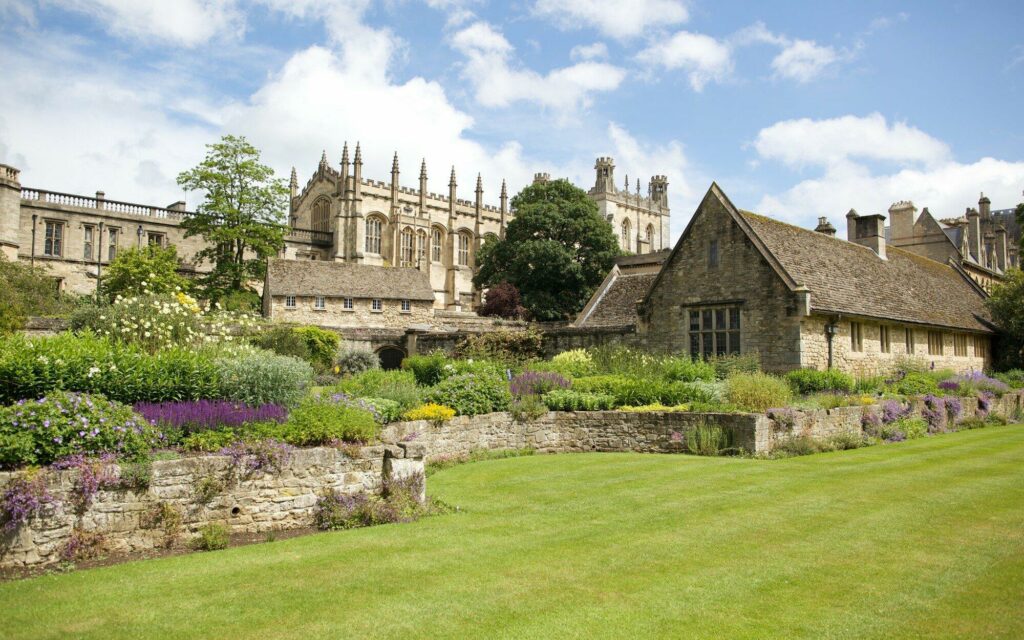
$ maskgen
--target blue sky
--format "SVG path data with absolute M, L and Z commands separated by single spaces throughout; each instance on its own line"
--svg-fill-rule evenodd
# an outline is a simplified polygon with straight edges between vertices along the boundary
M 541 170 L 591 187 L 595 156 L 614 156 L 618 181 L 668 174 L 675 234 L 681 230 L 712 179 L 719 182 L 737 205 L 809 226 L 823 214 L 841 228 L 845 211 L 882 212 L 894 201 L 909 199 L 941 216 L 959 215 L 985 191 L 998 209 L 1018 203 L 1024 184 L 1024 131 L 1019 114 L 1024 92 L 1024 3 L 1008 2 L 713 3 L 700 0 L 523 0 L 501 4 L 479 0 L 356 0 L 166 1 L 154 0 L 0 1 L 0 54 L 5 88 L 0 93 L 0 161 L 20 167 L 23 185 L 79 193 L 104 190 L 110 198 L 165 204 L 183 197 L 173 177 L 202 158 L 204 146 L 226 132 L 247 135 L 283 177 L 296 165 L 303 183 L 315 168 L 323 149 L 336 164 L 344 141 L 363 143 L 366 176 L 387 179 L 392 152 L 400 153 L 403 184 L 415 185 L 420 158 L 428 161 L 431 191 L 444 192 L 451 165 L 458 170 L 461 196 L 469 198 L 477 171 L 483 174 L 487 201 L 494 202 L 503 176 L 516 191 Z

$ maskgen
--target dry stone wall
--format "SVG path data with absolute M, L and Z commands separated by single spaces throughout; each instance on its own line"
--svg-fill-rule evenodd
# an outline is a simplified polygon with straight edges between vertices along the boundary
M 58 562 L 72 537 L 99 537 L 104 553 L 134 553 L 187 542 L 201 526 L 213 523 L 225 525 L 232 534 L 255 533 L 309 527 L 318 497 L 332 491 L 349 494 L 378 492 L 385 477 L 402 477 L 423 472 L 423 446 L 415 443 L 354 448 L 348 452 L 333 448 L 296 449 L 279 472 L 244 474 L 244 463 L 235 468 L 227 456 L 214 455 L 153 462 L 150 486 L 138 492 L 120 488 L 101 489 L 84 510 L 77 509 L 79 471 L 46 471 L 48 491 L 55 500 L 43 514 L 0 537 L 0 568 L 29 567 Z M 0 473 L 0 487 L 7 486 L 17 473 Z M 114 466 L 115 477 L 121 471 Z

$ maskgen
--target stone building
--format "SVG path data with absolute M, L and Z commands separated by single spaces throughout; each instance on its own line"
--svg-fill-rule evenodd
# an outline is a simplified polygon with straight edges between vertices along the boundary
M 956 260 L 936 261 L 886 244 L 883 215 L 850 216 L 848 240 L 835 237 L 835 229 L 825 221 L 814 232 L 736 208 L 714 183 L 639 304 L 638 338 L 652 350 L 688 353 L 696 357 L 735 353 L 759 352 L 763 367 L 772 371 L 832 367 L 862 375 L 886 372 L 903 355 L 927 360 L 933 367 L 961 370 L 984 369 L 990 362 L 991 325 L 984 303 L 985 293 Z
M 595 291 L 582 311 L 578 315 L 572 326 L 583 328 L 610 327 L 636 325 L 636 303 L 644 296 L 660 270 L 669 253 L 668 249 L 651 253 L 619 257 L 602 283 Z
M 421 163 L 417 188 L 401 186 L 398 156 L 394 157 L 388 182 L 363 177 L 363 158 L 358 144 L 351 159 L 346 144 L 337 168 L 330 166 L 325 152 L 312 176 L 300 190 L 296 169 L 292 170 L 290 185 L 289 226 L 283 258 L 418 269 L 428 276 L 437 309 L 469 312 L 480 303 L 480 294 L 471 284 L 480 246 L 501 236 L 514 214 L 510 209 L 507 188 L 503 181 L 498 206 L 485 204 L 481 175 L 477 175 L 473 200 L 458 198 L 456 171 L 450 171 L 447 194 L 429 192 L 426 162 Z M 18 169 L 0 164 L 0 246 L 8 257 L 46 265 L 64 290 L 84 294 L 93 292 L 98 277 L 120 249 L 154 243 L 176 245 L 185 271 L 201 271 L 209 266 L 189 264 L 203 245 L 200 237 L 185 238 L 179 222 L 189 214 L 182 201 L 163 207 L 109 200 L 99 191 L 94 197 L 21 187 Z M 666 177 L 651 178 L 648 198 L 625 191 L 618 191 L 612 183 L 614 164 L 610 158 L 599 158 L 596 165 L 598 180 L 590 195 L 619 236 L 623 248 L 641 252 L 666 246 L 669 224 Z M 548 174 L 537 174 L 536 181 L 549 179 Z
M 321 261 L 305 261 L 274 259 L 269 261 L 263 297 L 263 313 L 271 320 L 341 328 L 370 326 L 403 329 L 416 325 L 429 326 L 434 318 L 434 295 L 427 273 L 411 268 L 387 268 L 382 266 Z
M 897 202 L 889 208 L 890 226 L 886 227 L 886 239 L 889 244 L 940 262 L 955 261 L 977 282 L 988 291 L 994 282 L 1000 281 L 1008 268 L 1019 266 L 1019 247 L 1021 231 L 1015 217 L 1015 209 L 992 212 L 990 199 L 982 194 L 977 209 L 968 208 L 962 217 L 938 220 L 925 207 L 918 216 L 916 207 L 909 201 Z

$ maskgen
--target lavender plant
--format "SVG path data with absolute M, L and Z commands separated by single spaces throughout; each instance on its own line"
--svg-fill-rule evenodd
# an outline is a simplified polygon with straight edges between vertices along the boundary
M 268 473 L 279 473 L 290 459 L 294 449 L 291 445 L 274 439 L 268 439 L 251 442 L 238 442 L 228 447 L 223 448 L 220 453 L 230 458 L 230 467 L 234 470 L 242 470 L 243 476 L 247 477 L 257 472 Z
M 883 403 L 881 419 L 883 424 L 890 424 L 902 418 L 909 416 L 912 411 L 912 407 L 903 405 L 902 403 L 896 400 L 888 400 Z
M 3 531 L 10 532 L 15 530 L 33 517 L 40 515 L 46 506 L 56 502 L 48 491 L 45 475 L 39 472 L 30 474 L 23 474 L 13 479 L 6 487 L 0 500 L 0 523 Z
M 931 433 L 945 432 L 948 418 L 945 400 L 928 393 L 923 399 L 924 407 L 921 412 L 922 419 L 923 417 L 928 425 L 928 431 Z
M 78 476 L 75 482 L 73 495 L 76 508 L 83 513 L 90 505 L 96 494 L 102 489 L 117 487 L 119 483 L 118 475 L 114 471 L 113 464 L 117 458 L 112 454 L 106 453 L 96 458 L 91 458 L 81 454 L 74 454 L 56 461 L 51 467 L 56 470 L 78 470 Z
M 279 404 L 265 404 L 254 406 L 223 400 L 200 400 L 190 401 L 155 403 L 135 403 L 134 410 L 143 416 L 149 423 L 165 429 L 170 428 L 181 431 L 185 434 L 208 430 L 235 427 L 254 422 L 284 422 L 288 414 L 287 408 Z
M 567 389 L 571 387 L 571 382 L 557 372 L 548 372 L 526 371 L 514 377 L 510 383 L 510 389 L 512 396 L 519 398 L 530 395 L 540 395 L 556 389 Z

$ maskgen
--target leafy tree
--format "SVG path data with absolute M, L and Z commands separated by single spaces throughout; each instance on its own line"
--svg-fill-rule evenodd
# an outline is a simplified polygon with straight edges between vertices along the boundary
M 127 297 L 141 295 L 145 293 L 160 294 L 171 293 L 178 290 L 188 290 L 191 281 L 177 273 L 179 262 L 176 248 L 172 245 L 165 248 L 152 244 L 140 249 L 132 248 L 118 252 L 114 260 L 103 274 L 100 283 L 100 293 L 111 302 L 119 295 Z
M 486 292 L 483 304 L 479 312 L 481 316 L 494 316 L 509 319 L 517 319 L 522 317 L 526 311 L 521 302 L 521 295 L 515 286 L 507 282 L 502 282 L 490 287 Z
M 1024 368 L 1024 273 L 1019 269 L 1012 269 L 1007 272 L 1005 281 L 995 285 L 990 296 L 986 302 L 994 322 L 999 330 L 1000 349 L 997 364 L 1000 368 Z
M 611 226 L 600 216 L 596 204 L 582 190 L 563 179 L 528 186 L 511 200 L 517 214 L 508 225 L 503 239 L 484 245 L 478 257 L 480 268 L 473 282 L 480 287 L 507 282 L 519 289 L 524 307 L 538 320 L 568 319 L 580 310 L 606 275 L 619 251 Z
M 0 335 L 22 329 L 28 316 L 50 316 L 61 315 L 71 310 L 74 304 L 72 299 L 58 292 L 53 278 L 46 269 L 38 267 L 33 268 L 23 263 L 9 260 L 0 252 L 0 331 Z
M 203 191 L 206 197 L 194 215 L 187 217 L 182 223 L 186 237 L 200 235 L 206 242 L 206 247 L 196 254 L 198 262 L 213 261 L 213 270 L 200 279 L 205 295 L 214 301 L 233 291 L 246 290 L 248 281 L 265 277 L 266 259 L 278 253 L 284 246 L 284 238 L 288 228 L 282 221 L 286 218 L 288 190 L 285 181 L 274 177 L 272 168 L 260 163 L 260 152 L 243 137 L 227 135 L 220 142 L 208 145 L 206 158 L 193 169 L 180 173 L 177 178 L 178 184 L 186 189 Z

